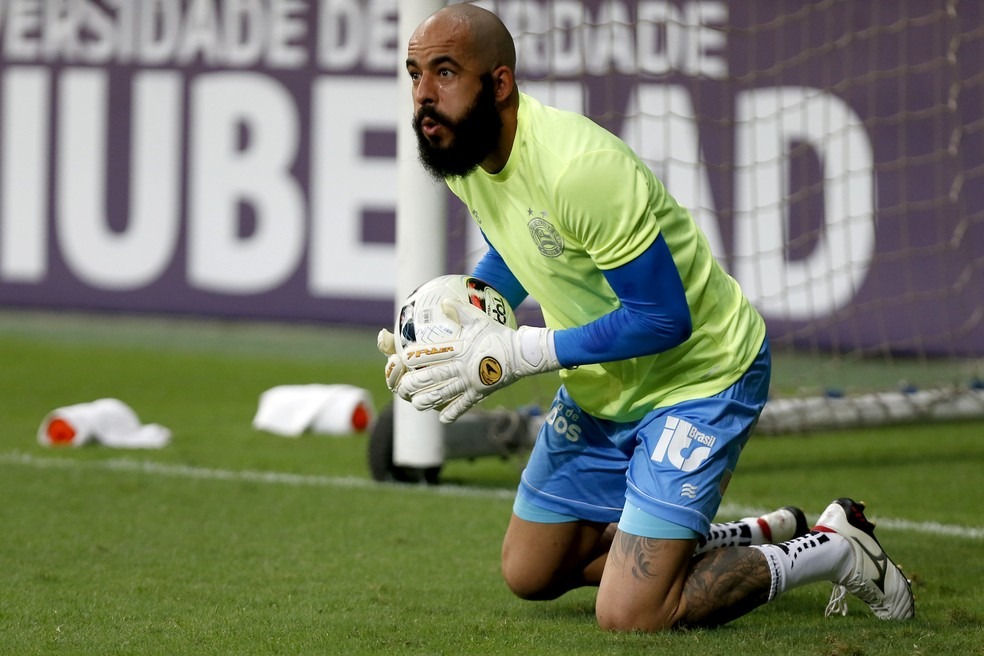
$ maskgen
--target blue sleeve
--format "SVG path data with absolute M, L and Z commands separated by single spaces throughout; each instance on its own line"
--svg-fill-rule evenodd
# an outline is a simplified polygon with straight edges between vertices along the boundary
M 555 345 L 558 358 L 564 367 L 626 359 L 663 352 L 687 341 L 692 331 L 690 312 L 683 284 L 664 238 L 660 234 L 652 245 L 635 259 L 619 267 L 604 272 L 605 278 L 620 300 L 621 307 L 585 325 L 555 332 Z
M 489 284 L 505 298 L 512 308 L 516 309 L 528 295 L 526 291 L 505 263 L 501 256 L 490 243 L 489 249 L 483 257 L 476 265 L 471 274 Z

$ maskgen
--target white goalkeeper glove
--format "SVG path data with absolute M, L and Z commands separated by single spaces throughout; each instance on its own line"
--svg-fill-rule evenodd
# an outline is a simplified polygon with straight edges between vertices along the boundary
M 561 369 L 555 353 L 553 330 L 524 326 L 516 330 L 493 321 L 480 309 L 455 299 L 449 299 L 442 302 L 442 308 L 449 317 L 456 317 L 462 328 L 462 349 L 448 360 L 406 372 L 397 384 L 397 393 L 419 410 L 436 408 L 441 410 L 439 418 L 442 423 L 448 424 L 453 422 L 471 407 L 493 392 L 514 382 L 521 377 Z
M 406 373 L 407 368 L 400 357 L 396 352 L 394 335 L 388 329 L 382 329 L 377 336 L 377 347 L 382 354 L 388 357 L 384 372 L 387 385 L 391 392 L 395 392 L 402 376 Z

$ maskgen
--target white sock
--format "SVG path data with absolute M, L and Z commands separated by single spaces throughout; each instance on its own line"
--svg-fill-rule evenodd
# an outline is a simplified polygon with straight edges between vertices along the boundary
M 757 518 L 748 518 L 730 522 L 712 524 L 707 537 L 701 538 L 696 549 L 696 553 L 702 553 L 718 548 L 740 546 L 749 546 L 768 543 L 770 541 L 766 536 Z
M 769 596 L 770 601 L 786 590 L 817 581 L 839 581 L 847 576 L 853 563 L 853 554 L 850 545 L 844 537 L 836 533 L 813 531 L 803 536 L 775 545 L 753 545 L 752 548 L 760 550 L 766 557 L 772 574 L 772 583 Z

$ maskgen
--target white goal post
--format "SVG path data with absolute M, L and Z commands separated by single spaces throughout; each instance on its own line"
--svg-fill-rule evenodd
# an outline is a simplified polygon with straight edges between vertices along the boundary
M 395 310 L 417 285 L 446 272 L 447 210 L 447 189 L 430 178 L 417 160 L 416 138 L 412 128 L 412 112 L 411 86 L 401 55 L 397 72 L 399 100 L 397 104 L 397 135 L 398 183 L 396 225 L 397 272 Z M 417 412 L 409 403 L 394 397 L 393 462 L 395 466 L 424 469 L 442 466 L 444 460 L 444 428 L 434 413 Z M 398 52 L 405 53 L 405 45 L 415 29 L 425 18 L 445 5 L 442 0 L 402 0 L 399 5 L 398 29 L 399 41 Z

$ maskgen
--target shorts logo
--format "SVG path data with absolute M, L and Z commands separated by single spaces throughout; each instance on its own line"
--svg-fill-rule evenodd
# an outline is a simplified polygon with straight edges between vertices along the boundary
M 577 408 L 572 407 L 568 407 L 556 400 L 545 418 L 545 423 L 551 427 L 559 435 L 571 442 L 577 442 L 581 436 L 582 428 L 579 424 L 580 414 Z
M 528 222 L 528 228 L 535 244 L 540 253 L 546 257 L 554 258 L 560 256 L 564 251 L 564 242 L 563 238 L 556 228 L 543 218 L 539 217 L 535 217 Z
M 691 484 L 687 483 L 682 485 L 680 495 L 691 499 L 695 499 L 699 490 L 698 486 Z
M 695 471 L 709 456 L 717 438 L 702 432 L 688 422 L 678 418 L 670 416 L 666 420 L 665 426 L 658 442 L 650 459 L 655 462 L 668 462 L 682 471 L 686 472 Z
M 479 377 L 481 382 L 485 385 L 490 386 L 499 382 L 502 377 L 502 368 L 498 361 L 491 357 L 484 357 L 479 364 Z

